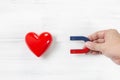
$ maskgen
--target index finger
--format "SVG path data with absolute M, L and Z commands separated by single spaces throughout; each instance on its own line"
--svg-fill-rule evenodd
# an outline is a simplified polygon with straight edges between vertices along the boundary
M 90 35 L 87 37 L 91 40 L 89 41 L 93 41 L 99 39 L 104 39 L 105 31 L 107 30 L 104 30 L 96 32 L 91 35 Z

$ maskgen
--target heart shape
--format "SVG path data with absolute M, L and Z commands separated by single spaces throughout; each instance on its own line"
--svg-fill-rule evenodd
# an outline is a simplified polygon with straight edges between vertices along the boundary
M 33 32 L 29 32 L 29 34 L 28 32 L 25 38 L 26 43 L 31 51 L 38 57 L 39 57 L 47 50 L 50 45 L 52 41 L 52 37 L 50 33 L 48 32 L 44 32 L 39 35 L 37 35 L 37 34 Z

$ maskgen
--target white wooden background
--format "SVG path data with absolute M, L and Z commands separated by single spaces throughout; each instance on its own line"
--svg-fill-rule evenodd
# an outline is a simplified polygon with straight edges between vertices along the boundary
M 72 48 L 77 48 L 82 47 L 82 43 L 73 42 L 69 41 L 69 36 L 72 35 L 82 35 L 87 36 L 92 33 L 99 30 L 105 29 L 114 28 L 120 31 L 120 0 L 0 0 L 0 80 L 119 80 L 120 78 L 120 66 L 119 66 L 115 64 L 109 59 L 101 55 L 96 56 L 90 55 L 71 55 L 68 51 Z M 42 57 L 38 58 L 29 50 L 25 43 L 24 39 L 25 33 L 32 31 L 33 31 L 39 34 L 42 32 L 46 31 L 50 32 L 54 36 L 54 40 L 52 45 L 49 49 Z

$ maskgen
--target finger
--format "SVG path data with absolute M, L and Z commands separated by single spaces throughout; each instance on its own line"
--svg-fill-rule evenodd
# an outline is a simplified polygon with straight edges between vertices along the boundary
M 90 54 L 97 55 L 101 54 L 100 53 L 99 51 L 94 51 Z
M 92 42 L 99 43 L 104 43 L 106 41 L 103 39 L 99 39 Z
M 104 44 L 102 43 L 88 42 L 87 43 L 86 41 L 85 46 L 91 50 L 97 51 L 101 51 L 101 53 L 104 49 Z
M 93 35 L 88 36 L 88 38 L 92 41 L 99 39 L 103 39 L 104 38 L 105 30 L 101 31 L 99 31 L 92 34 Z

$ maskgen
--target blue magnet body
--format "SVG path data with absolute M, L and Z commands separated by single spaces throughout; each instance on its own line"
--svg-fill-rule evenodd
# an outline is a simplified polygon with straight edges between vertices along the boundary
M 70 36 L 70 40 L 74 41 L 81 40 L 86 41 L 84 42 L 90 41 L 87 37 L 81 36 Z

